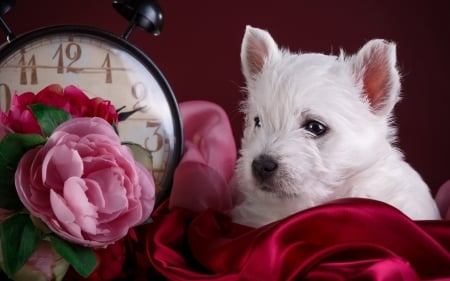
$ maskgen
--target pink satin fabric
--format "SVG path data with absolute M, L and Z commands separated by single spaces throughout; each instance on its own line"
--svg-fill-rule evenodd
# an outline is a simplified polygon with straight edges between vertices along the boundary
M 303 211 L 284 219 L 257 229 L 233 223 L 225 212 L 231 207 L 231 197 L 226 184 L 231 176 L 236 152 L 228 120 L 221 109 L 214 104 L 202 102 L 193 102 L 181 105 L 186 133 L 185 155 L 175 175 L 174 185 L 170 198 L 153 213 L 153 223 L 146 227 L 146 249 L 147 257 L 155 271 L 151 278 L 167 280 L 206 280 L 210 281 L 253 280 L 370 280 L 382 281 L 450 280 L 450 221 L 413 221 L 395 209 L 381 202 L 367 199 L 343 199 Z
M 230 209 L 232 205 L 228 191 L 227 184 L 233 173 L 234 164 L 236 160 L 236 146 L 234 141 L 231 127 L 226 114 L 221 107 L 213 103 L 205 101 L 190 101 L 179 104 L 183 122 L 184 134 L 184 154 L 175 172 L 169 206 L 171 209 L 176 207 L 190 209 L 190 210 L 201 211 L 211 206 L 224 210 Z
M 442 217 L 446 219 L 450 220 L 450 180 L 448 180 L 440 187 L 436 195 L 435 199 L 440 211 Z

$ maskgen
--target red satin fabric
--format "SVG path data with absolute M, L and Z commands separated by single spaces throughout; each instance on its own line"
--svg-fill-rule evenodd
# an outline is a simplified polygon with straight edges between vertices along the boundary
M 200 213 L 195 213 L 181 209 L 168 211 L 167 204 L 162 205 L 155 215 L 155 222 L 151 224 L 147 234 L 147 255 L 156 270 L 168 280 L 331 280 L 374 280 L 381 281 L 450 280 L 450 221 L 420 221 L 414 222 L 395 209 L 383 203 L 366 199 L 346 199 L 337 201 L 301 212 L 285 219 L 257 229 L 242 226 L 231 222 L 228 216 L 210 209 Z
M 223 281 L 246 280 L 256 281 L 289 280 L 349 280 L 353 281 L 366 280 L 387 281 L 450 280 L 450 220 L 432 221 L 413 221 L 389 205 L 369 199 L 344 199 L 306 210 L 274 223 L 255 229 L 233 223 L 225 213 L 232 207 L 231 196 L 227 183 L 232 175 L 236 149 L 227 117 L 221 108 L 212 103 L 195 101 L 180 104 L 185 132 L 185 150 L 184 155 L 175 173 L 173 186 L 170 197 L 152 215 L 154 222 L 143 229 L 146 240 L 146 256 L 154 271 L 147 276 L 151 280 L 185 281 L 190 280 Z M 450 208 L 450 184 L 442 188 L 437 199 L 444 217 Z

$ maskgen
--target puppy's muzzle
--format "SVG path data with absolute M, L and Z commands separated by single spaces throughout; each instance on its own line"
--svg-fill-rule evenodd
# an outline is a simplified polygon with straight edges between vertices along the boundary
M 272 177 L 275 173 L 278 167 L 278 165 L 276 161 L 270 156 L 263 154 L 253 160 L 252 165 L 252 170 L 254 177 L 260 180 L 260 181 L 264 181 Z

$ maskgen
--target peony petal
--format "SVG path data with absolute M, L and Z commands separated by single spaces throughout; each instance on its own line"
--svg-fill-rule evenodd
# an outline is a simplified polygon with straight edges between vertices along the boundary
M 129 203 L 128 208 L 122 215 L 120 219 L 115 220 L 110 224 L 119 229 L 126 228 L 137 225 L 138 224 L 143 221 L 143 212 L 140 201 L 139 201 L 135 199 L 131 199 L 127 202 Z
M 101 188 L 102 192 L 105 202 L 104 208 L 98 210 L 98 212 L 109 214 L 122 211 L 128 209 L 128 199 L 126 195 L 126 190 L 123 184 L 124 178 L 123 171 L 117 167 L 113 167 L 113 168 L 96 171 L 87 175 L 86 174 L 86 178 L 96 181 Z
M 65 228 L 69 233 L 77 238 L 82 238 L 81 229 L 75 222 L 75 216 L 72 212 L 67 206 L 67 204 L 63 197 L 58 194 L 53 190 L 50 190 L 50 199 L 51 205 L 54 215 L 60 224 L 65 227 Z M 52 229 L 53 224 L 50 222 L 48 222 L 48 226 Z M 57 232 L 59 235 L 60 233 L 58 230 Z
M 103 209 L 104 208 L 106 204 L 105 199 L 102 193 L 101 187 L 100 186 L 97 182 L 87 178 L 84 178 L 85 181 L 87 189 L 85 193 L 88 198 L 89 201 L 99 209 Z
M 50 206 L 48 189 L 42 186 L 40 181 L 36 179 L 37 176 L 34 168 L 37 164 L 36 163 L 39 158 L 40 152 L 39 148 L 28 150 L 22 157 L 15 172 L 15 183 L 17 194 L 24 205 L 28 210 L 34 214 L 39 215 L 39 217 L 52 217 L 52 212 L 49 207 Z
M 126 226 L 125 227 L 121 227 L 117 225 L 113 224 L 105 224 L 102 229 L 98 230 L 105 234 L 103 235 L 96 235 L 93 239 L 94 241 L 94 238 L 97 243 L 105 244 L 109 244 L 122 238 L 128 234 L 129 228 L 125 222 L 122 224 Z
M 57 189 L 61 189 L 64 183 L 68 178 L 73 177 L 81 177 L 83 173 L 83 163 L 81 158 L 79 154 L 73 149 L 71 149 L 64 145 L 58 145 L 60 146 L 55 146 L 49 149 L 43 160 L 42 167 L 42 179 L 44 184 L 51 188 Z
M 70 209 L 73 213 L 75 217 L 75 223 L 81 227 L 81 230 L 90 234 L 96 234 L 97 217 L 97 207 L 89 202 L 85 192 L 87 189 L 86 185 L 83 179 L 75 177 L 70 177 L 64 184 L 64 195 L 65 201 Z
M 33 185 L 30 181 L 31 179 L 30 170 L 30 166 L 32 166 L 33 161 L 39 150 L 38 148 L 27 151 L 24 155 L 23 155 L 17 167 L 15 175 L 15 184 L 17 193 L 21 201 L 28 210 L 33 213 L 40 213 L 40 209 L 34 205 L 35 197 L 39 191 L 33 189 Z
M 29 169 L 30 176 L 30 180 L 33 184 L 32 189 L 34 189 L 38 191 L 43 191 L 47 193 L 47 195 L 49 191 L 48 187 L 44 186 L 43 182 L 42 181 L 42 162 L 45 156 L 46 151 L 44 150 L 45 146 L 40 149 L 36 153 Z
M 63 123 L 54 130 L 57 131 L 62 131 L 68 134 L 72 134 L 80 136 L 86 136 L 92 134 L 102 136 L 108 138 L 112 141 L 120 143 L 120 137 L 116 133 L 113 128 L 108 122 L 101 118 L 97 117 L 82 117 L 71 119 Z
M 139 180 L 140 195 L 138 198 L 140 202 L 142 210 L 142 218 L 140 223 L 146 220 L 150 215 L 154 207 L 155 201 L 155 185 L 153 177 L 149 171 L 142 165 L 136 161 L 136 170 L 138 174 Z
M 106 169 L 108 169 L 112 167 L 117 166 L 116 162 L 113 156 L 111 155 L 100 155 L 96 157 L 92 156 L 83 157 L 83 164 L 85 168 L 86 171 L 96 171 Z
M 63 144 L 73 149 L 80 140 L 80 136 L 75 135 L 71 134 L 67 134 L 66 132 L 62 131 L 54 131 L 48 140 L 45 145 L 45 150 L 49 150 L 50 148 L 54 146 Z
M 30 193 L 29 200 L 31 204 L 33 204 L 34 208 L 40 210 L 39 213 L 48 215 L 51 215 L 51 212 L 49 212 L 49 195 L 48 190 L 40 190 L 36 188 L 32 188 L 30 189 Z

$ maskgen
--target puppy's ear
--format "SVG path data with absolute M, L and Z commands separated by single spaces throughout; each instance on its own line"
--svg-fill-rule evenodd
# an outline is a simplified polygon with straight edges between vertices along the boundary
M 365 44 L 352 59 L 352 64 L 357 80 L 362 83 L 365 97 L 369 102 L 374 112 L 379 115 L 386 115 L 390 113 L 400 97 L 400 77 L 396 65 L 396 48 L 395 43 L 388 42 L 380 39 L 374 39 Z
M 247 82 L 253 80 L 261 71 L 265 63 L 270 59 L 274 57 L 279 56 L 279 50 L 277 45 L 271 36 L 267 31 L 249 26 L 246 26 L 246 28 L 241 47 L 241 58 L 242 70 Z

